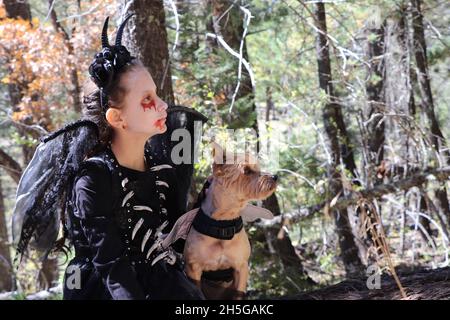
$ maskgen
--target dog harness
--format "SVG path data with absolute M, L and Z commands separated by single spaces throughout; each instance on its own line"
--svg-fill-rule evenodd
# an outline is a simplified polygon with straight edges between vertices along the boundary
M 235 234 L 241 231 L 243 227 L 243 219 L 239 216 L 238 218 L 230 220 L 216 220 L 205 214 L 200 207 L 198 212 L 193 221 L 192 225 L 196 231 L 203 234 L 217 239 L 226 240 L 231 240 Z

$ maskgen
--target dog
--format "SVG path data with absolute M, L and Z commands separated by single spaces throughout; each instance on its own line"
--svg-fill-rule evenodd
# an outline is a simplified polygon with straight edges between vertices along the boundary
M 217 144 L 213 144 L 213 152 L 212 179 L 201 206 L 188 212 L 178 219 L 168 236 L 164 239 L 163 246 L 167 247 L 179 238 L 186 239 L 184 251 L 185 271 L 188 277 L 202 289 L 202 283 L 201 278 L 204 271 L 213 271 L 233 268 L 233 278 L 229 288 L 237 294 L 232 298 L 240 299 L 245 297 L 249 272 L 248 263 L 251 251 L 250 244 L 242 222 L 252 221 L 258 218 L 270 219 L 274 216 L 269 210 L 251 205 L 248 201 L 265 199 L 275 192 L 278 179 L 276 175 L 261 172 L 259 165 L 254 157 L 250 153 L 232 155 L 224 153 L 223 149 Z

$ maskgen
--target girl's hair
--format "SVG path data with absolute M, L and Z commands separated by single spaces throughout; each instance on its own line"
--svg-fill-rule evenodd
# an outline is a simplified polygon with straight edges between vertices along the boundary
M 84 88 L 82 115 L 82 120 L 89 120 L 95 123 L 98 128 L 99 138 L 99 142 L 96 147 L 94 147 L 92 151 L 86 155 L 87 158 L 97 154 L 105 149 L 106 145 L 111 141 L 113 134 L 113 129 L 106 119 L 105 112 L 100 103 L 100 89 L 90 80 L 88 80 Z M 135 58 L 126 65 L 120 69 L 120 71 L 108 87 L 108 105 L 114 105 L 115 108 L 121 108 L 124 98 L 127 93 L 127 89 L 124 85 L 122 80 L 124 75 L 139 68 L 146 68 L 139 59 Z M 68 231 L 66 227 L 66 212 L 60 217 L 63 228 L 63 236 L 53 244 L 52 252 L 57 253 L 62 252 L 68 260 L 68 253 L 70 249 L 66 244 L 66 240 L 68 237 Z
M 111 140 L 113 135 L 113 129 L 106 119 L 105 110 L 101 107 L 100 100 L 100 90 L 90 79 L 84 90 L 82 114 L 84 119 L 90 120 L 97 124 L 99 131 L 99 144 L 93 153 L 96 153 L 104 149 Z M 116 108 L 121 108 L 123 100 L 127 93 L 127 89 L 124 85 L 122 79 L 125 74 L 138 68 L 145 68 L 142 62 L 138 59 L 134 58 L 126 65 L 120 69 L 120 73 L 116 76 L 108 87 L 108 105 L 112 105 Z

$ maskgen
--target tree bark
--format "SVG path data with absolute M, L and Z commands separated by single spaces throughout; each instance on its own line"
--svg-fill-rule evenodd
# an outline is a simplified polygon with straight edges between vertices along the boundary
M 384 93 L 384 62 L 383 64 L 385 50 L 384 49 L 384 37 L 385 29 L 384 24 L 378 27 L 369 28 L 367 37 L 366 54 L 369 66 L 368 71 L 368 79 L 366 86 L 366 90 L 368 105 L 367 119 L 369 119 L 377 114 L 381 114 L 375 120 L 370 122 L 367 129 L 369 153 L 369 159 L 372 166 L 379 166 L 384 158 L 385 125 L 382 116 L 385 112 Z
M 138 57 L 148 69 L 153 78 L 157 88 L 157 93 L 164 101 L 170 105 L 175 103 L 172 82 L 171 67 L 171 63 L 169 55 L 164 7 L 164 2 L 161 0 L 148 1 L 144 0 L 133 1 L 126 14 L 135 14 L 130 19 L 125 29 L 122 43 L 129 49 L 132 55 Z M 124 4 L 129 1 L 121 2 Z
M 332 163 L 330 166 L 330 180 L 329 191 L 332 198 L 342 192 L 343 188 L 338 167 L 341 162 L 341 155 L 347 170 L 354 174 L 356 173 L 356 167 L 341 110 L 341 106 L 336 102 L 332 82 L 331 67 L 327 34 L 325 7 L 323 3 L 315 3 L 314 19 L 316 27 L 318 30 L 316 38 L 316 46 L 319 80 L 320 88 L 325 91 L 329 100 L 325 105 L 323 109 L 323 118 L 325 130 L 329 141 L 332 154 Z M 343 208 L 336 211 L 334 215 L 341 253 L 341 257 L 343 261 L 347 275 L 352 275 L 360 273 L 363 269 L 363 265 L 358 253 L 358 249 L 356 245 L 349 220 L 347 209 Z
M 419 85 L 421 98 L 421 106 L 422 110 L 426 115 L 428 119 L 431 133 L 430 140 L 432 141 L 432 145 L 438 154 L 443 154 L 445 163 L 450 165 L 450 151 L 446 147 L 446 142 L 435 114 L 433 98 L 427 58 L 427 47 L 425 39 L 423 20 L 423 15 L 421 9 L 421 0 L 411 0 L 412 8 L 413 44 L 415 57 L 417 68 L 417 77 Z M 438 200 L 439 204 L 447 218 L 447 220 L 450 224 L 450 204 L 448 200 L 447 188 L 444 183 L 435 193 Z
M 223 37 L 224 41 L 236 52 L 240 52 L 241 43 L 242 41 L 242 54 L 243 58 L 249 61 L 249 57 L 247 51 L 246 39 L 241 39 L 244 32 L 244 15 L 238 6 L 227 0 L 208 0 L 208 7 L 212 14 L 212 19 L 207 27 L 211 32 L 219 36 Z M 240 81 L 240 86 L 236 96 L 236 101 L 244 101 L 247 103 L 245 108 L 235 108 L 232 113 L 234 115 L 227 120 L 231 128 L 244 128 L 250 126 L 256 134 L 256 138 L 259 139 L 259 131 L 255 100 L 255 94 L 252 85 L 250 76 L 246 68 L 242 67 L 242 75 Z M 280 262 L 287 272 L 306 279 L 312 281 L 306 273 L 304 269 L 301 261 L 295 251 L 290 238 L 286 233 L 282 238 L 278 238 L 279 228 L 276 227 L 265 231 L 265 235 L 266 241 L 274 247 L 276 255 L 280 258 Z M 275 192 L 269 198 L 264 201 L 262 206 L 270 211 L 277 216 L 281 214 L 281 212 Z M 235 85 L 222 88 L 227 98 L 224 102 L 228 105 L 231 104 L 232 97 L 234 93 Z M 209 43 L 213 51 L 224 50 L 216 40 Z M 238 62 L 236 58 L 232 56 L 234 68 L 233 71 L 238 69 Z M 257 141 L 257 153 L 260 150 L 259 141 Z M 256 239 L 262 238 L 257 235 Z
M 81 97 L 81 89 L 78 76 L 78 71 L 76 65 L 72 62 L 70 62 L 70 67 L 71 71 L 70 73 L 71 81 L 73 85 L 73 89 L 70 89 L 70 94 L 73 100 L 73 106 L 75 111 L 80 114 L 82 109 L 80 95 Z M 52 24 L 56 32 L 60 34 L 64 38 L 64 43 L 70 56 L 74 56 L 74 49 L 70 39 L 69 35 L 58 21 L 56 12 L 52 4 L 55 0 L 49 0 L 49 5 L 48 3 L 49 10 L 51 9 L 50 15 Z
M 31 19 L 32 19 L 30 7 L 28 1 L 24 0 L 23 1 L 11 0 L 4 0 L 3 2 L 5 7 L 6 13 L 8 18 L 18 19 L 19 18 L 26 20 L 28 20 L 31 24 Z

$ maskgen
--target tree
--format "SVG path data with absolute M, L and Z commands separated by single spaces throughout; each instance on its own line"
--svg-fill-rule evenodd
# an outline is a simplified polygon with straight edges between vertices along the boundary
M 131 54 L 139 58 L 149 70 L 154 80 L 157 87 L 157 93 L 163 100 L 169 104 L 174 104 L 174 97 L 172 84 L 171 63 L 169 54 L 165 19 L 164 4 L 162 0 L 152 1 L 138 0 L 132 2 L 130 7 L 126 7 L 126 0 L 122 8 L 127 10 L 123 13 L 122 18 L 127 14 L 133 14 L 125 29 L 123 40 L 124 45 L 130 50 Z
M 450 165 L 450 152 L 446 145 L 446 141 L 436 117 L 429 71 L 427 53 L 427 45 L 426 45 L 422 11 L 421 8 L 421 0 L 412 0 L 412 17 L 414 54 L 417 67 L 417 77 L 419 85 L 421 100 L 421 109 L 426 115 L 429 122 L 430 132 L 430 139 L 432 143 L 432 146 L 436 151 L 438 155 L 443 154 L 444 156 L 443 162 Z M 439 189 L 436 192 L 436 196 L 444 213 L 446 214 L 448 222 L 450 220 L 450 203 L 449 205 L 447 190 L 445 185 L 441 185 Z
M 340 105 L 336 100 L 333 88 L 327 31 L 325 7 L 323 3 L 315 3 L 314 21 L 317 29 L 316 47 L 319 81 L 319 86 L 327 94 L 329 101 L 323 106 L 323 120 L 325 129 L 330 145 L 330 149 L 332 153 L 332 162 L 330 166 L 330 185 L 329 189 L 331 197 L 336 197 L 343 191 L 343 187 L 339 171 L 342 156 L 346 169 L 353 173 L 357 166 L 354 164 L 353 153 L 350 147 L 350 141 L 346 129 Z M 358 254 L 358 249 L 355 242 L 348 216 L 347 210 L 335 210 L 335 220 L 341 252 L 341 256 L 344 263 L 347 274 L 350 275 L 361 272 L 363 265 Z
M 230 110 L 224 116 L 224 122 L 228 123 L 230 128 L 236 129 L 241 128 L 251 128 L 256 134 L 256 152 L 260 150 L 258 119 L 256 109 L 255 94 L 249 71 L 233 56 L 226 51 L 219 37 L 233 50 L 237 53 L 242 53 L 242 58 L 251 63 L 247 50 L 247 42 L 245 37 L 247 13 L 241 6 L 226 0 L 208 0 L 208 10 L 211 14 L 211 18 L 208 22 L 207 29 L 217 37 L 208 41 L 211 51 L 218 55 L 227 54 L 231 68 L 226 72 L 227 80 L 223 86 L 218 88 L 219 93 L 215 93 L 227 97 L 218 103 L 218 108 Z M 302 263 L 293 246 L 289 234 L 280 231 L 281 226 L 274 226 L 264 230 L 265 236 L 255 235 L 252 240 L 265 240 L 270 252 L 279 259 L 283 272 L 296 280 L 306 279 L 309 283 L 313 283 L 312 279 L 307 275 Z M 281 215 L 281 210 L 275 193 L 262 202 L 262 206 L 268 209 L 276 216 Z M 241 68 L 241 76 L 235 72 Z M 233 104 L 233 109 L 229 108 Z

